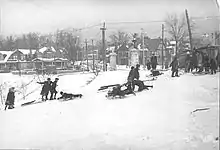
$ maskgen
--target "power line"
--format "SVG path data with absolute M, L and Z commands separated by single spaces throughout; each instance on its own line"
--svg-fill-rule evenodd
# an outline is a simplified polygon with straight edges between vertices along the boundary
M 100 23 L 98 24 L 97 24 L 90 26 L 77 29 L 74 29 L 74 31 L 81 31 L 87 29 L 88 29 L 99 26 L 102 24 Z
M 137 22 L 106 22 L 107 25 L 111 25 L 112 23 L 112 25 L 121 24 L 140 24 L 153 23 L 163 23 L 166 21 L 162 20 L 159 20 L 155 21 L 151 21 Z
M 204 17 L 190 17 L 190 19 L 197 20 L 203 20 L 216 19 L 220 19 L 220 16 L 208 16 Z

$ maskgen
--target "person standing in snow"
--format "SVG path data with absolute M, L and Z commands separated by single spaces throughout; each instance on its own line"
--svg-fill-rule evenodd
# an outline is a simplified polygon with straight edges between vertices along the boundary
M 209 72 L 209 69 L 210 67 L 208 54 L 205 53 L 204 56 L 204 60 L 203 64 L 205 65 L 203 65 L 205 69 L 205 72 Z
M 151 57 L 151 61 L 152 69 L 155 70 L 156 70 L 157 64 L 158 64 L 157 61 L 157 56 L 155 56 L 154 52 Z
M 42 101 L 44 101 L 48 100 L 48 96 L 49 92 L 51 89 L 51 79 L 49 78 L 48 77 L 47 81 L 42 82 L 38 82 L 36 83 L 43 84 L 43 86 L 40 94 L 42 95 Z M 45 100 L 44 98 L 45 95 Z
M 190 63 L 191 59 L 190 54 L 188 51 L 186 56 L 185 63 L 185 72 L 187 72 L 187 74 L 190 70 Z
M 197 56 L 195 50 L 192 54 L 192 72 L 195 68 L 196 69 L 196 73 L 198 69 L 198 61 Z
M 10 88 L 9 89 L 9 93 L 8 91 L 7 98 L 5 104 L 5 111 L 8 107 L 8 109 L 13 109 L 14 107 L 15 94 L 13 93 L 15 93 L 14 89 L 16 88 L 12 87 Z
M 127 88 L 132 91 L 133 91 L 134 87 L 133 89 L 134 85 L 134 66 L 132 66 L 127 79 L 127 86 L 128 84 Z
M 216 74 L 217 66 L 216 60 L 213 58 L 211 58 L 210 63 L 211 74 L 214 74 L 212 73 Z
M 172 72 L 172 75 L 170 76 L 174 77 L 174 73 L 176 77 L 180 76 L 178 75 L 178 71 L 179 63 L 177 57 L 175 56 L 173 61 L 171 62 L 170 67 L 173 67 L 171 68 Z
M 50 100 L 56 99 L 57 90 L 56 92 L 57 83 L 59 79 L 57 78 L 56 77 L 54 82 L 51 82 L 51 87 L 50 91 L 51 95 L 50 96 Z
M 147 69 L 150 70 L 151 68 L 151 64 L 149 60 L 147 60 L 147 64 L 145 65 L 147 65 Z

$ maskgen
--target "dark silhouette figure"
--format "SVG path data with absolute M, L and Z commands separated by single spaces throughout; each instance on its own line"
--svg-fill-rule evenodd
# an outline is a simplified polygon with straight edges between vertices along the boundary
M 14 107 L 14 103 L 15 97 L 14 93 L 15 93 L 14 89 L 16 88 L 12 87 L 10 88 L 9 89 L 9 93 L 8 91 L 7 98 L 5 104 L 5 111 L 8 107 L 8 109 L 13 109 Z
M 42 82 L 38 82 L 36 83 L 43 84 L 43 86 L 40 94 L 42 95 L 42 101 L 44 101 L 48 100 L 48 96 L 49 92 L 51 89 L 51 79 L 49 78 L 48 77 L 47 81 Z M 44 98 L 45 96 L 45 100 Z
M 211 58 L 210 63 L 211 74 L 216 74 L 217 66 L 216 60 L 213 58 Z
M 174 76 L 178 77 L 179 75 L 178 76 L 178 71 L 179 63 L 177 57 L 174 57 L 174 60 L 171 62 L 170 67 L 173 67 L 171 68 L 172 72 L 172 75 L 170 76 L 174 77 L 176 77 Z M 175 76 L 174 75 L 175 73 Z
M 51 87 L 50 94 L 51 92 L 50 100 L 56 99 L 57 90 L 56 89 L 58 80 L 60 79 L 56 78 L 55 77 L 55 81 L 51 83 Z
M 151 61 L 152 69 L 155 70 L 157 66 L 158 62 L 157 64 L 157 56 L 155 56 L 154 52 L 151 57 Z

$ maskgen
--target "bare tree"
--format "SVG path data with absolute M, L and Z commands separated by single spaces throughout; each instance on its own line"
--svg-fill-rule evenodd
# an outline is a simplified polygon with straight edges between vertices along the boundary
M 114 45 L 115 45 L 116 49 L 117 48 L 122 45 L 125 44 L 126 44 L 131 40 L 131 36 L 127 33 L 122 31 L 117 31 L 116 33 L 112 33 L 109 37 L 110 39 L 110 43 Z
M 179 50 L 179 46 L 185 39 L 186 41 L 187 35 L 188 37 L 187 25 L 186 20 L 184 14 L 180 15 L 182 16 L 177 16 L 177 14 L 170 14 L 172 15 L 168 15 L 165 21 L 166 25 L 166 29 L 167 31 L 170 35 L 173 40 L 175 40 L 176 44 L 176 56 Z
M 80 39 L 78 35 L 75 32 L 67 30 L 61 30 L 57 32 L 55 36 L 56 36 L 55 41 L 57 49 L 58 48 L 63 48 L 67 51 L 64 53 L 66 53 L 69 59 L 73 61 L 77 59 L 76 58 L 77 49 L 79 49 L 79 45 L 78 44 Z

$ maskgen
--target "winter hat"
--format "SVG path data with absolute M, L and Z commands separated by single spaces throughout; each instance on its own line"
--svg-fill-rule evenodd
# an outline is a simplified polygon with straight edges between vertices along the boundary
M 9 91 L 13 91 L 15 88 L 16 87 L 13 87 L 9 88 Z
M 52 79 L 48 78 L 47 77 L 47 81 L 50 81 Z
M 58 79 L 60 78 L 55 78 L 56 81 L 60 80 Z

